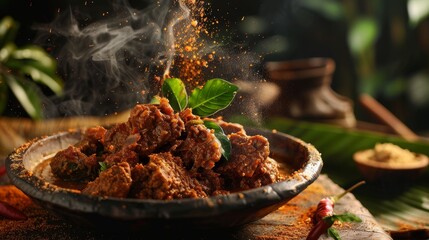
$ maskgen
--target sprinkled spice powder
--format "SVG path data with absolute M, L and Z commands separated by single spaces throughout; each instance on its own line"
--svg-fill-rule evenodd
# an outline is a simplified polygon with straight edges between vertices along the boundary
M 209 5 L 203 1 L 187 0 L 185 2 L 190 11 L 190 20 L 185 21 L 185 25 L 180 30 L 175 32 L 175 41 L 174 48 L 176 57 L 172 65 L 176 72 L 172 73 L 170 77 L 179 77 L 191 86 L 197 86 L 203 84 L 203 69 L 208 68 L 209 66 L 209 62 L 213 60 L 216 53 L 215 51 L 207 51 L 207 47 L 214 44 L 206 42 L 213 37 L 214 32 L 208 32 L 207 26 L 211 26 L 218 24 L 217 20 L 213 18 L 208 18 L 206 15 Z M 163 77 L 167 77 L 171 74 L 169 72 Z

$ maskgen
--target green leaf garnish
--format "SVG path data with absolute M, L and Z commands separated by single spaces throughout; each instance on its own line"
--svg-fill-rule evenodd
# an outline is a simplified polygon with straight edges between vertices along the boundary
M 221 133 L 217 133 L 215 132 L 214 134 L 217 139 L 218 139 L 221 144 L 221 152 L 223 157 L 227 160 L 229 160 L 231 152 L 231 143 L 229 139 L 225 134 Z
M 150 104 L 160 104 L 160 97 L 157 95 L 156 95 L 151 99 Z
M 362 222 L 362 221 L 357 215 L 350 213 L 346 213 L 342 214 L 335 215 L 329 216 L 325 218 L 329 218 L 333 221 L 348 222 Z
M 179 78 L 170 78 L 165 80 L 162 86 L 162 95 L 169 100 L 170 104 L 175 111 L 181 111 L 187 107 L 193 108 L 192 109 L 193 114 L 203 117 L 211 115 L 229 106 L 233 99 L 238 89 L 237 86 L 219 78 L 208 80 L 207 82 L 201 89 L 199 88 L 194 89 L 189 98 L 189 103 L 188 101 L 188 97 L 184 83 Z M 192 124 L 204 124 L 209 129 L 213 129 L 215 137 L 217 138 L 221 145 L 221 152 L 224 158 L 228 161 L 231 151 L 231 144 L 228 138 L 223 131 L 223 129 L 215 122 L 206 120 L 203 122 L 195 119 L 195 123 L 189 122 Z M 159 99 L 155 96 L 150 103 L 159 103 Z
M 100 167 L 99 171 L 101 172 L 107 170 L 108 168 L 108 164 L 105 162 L 99 162 Z
M 338 232 L 334 228 L 330 227 L 331 228 L 328 228 L 327 232 L 328 236 L 329 236 L 336 240 L 341 240 L 341 238 Z
M 210 120 L 204 120 L 203 122 L 206 127 L 210 129 L 212 129 L 217 133 L 223 133 L 224 135 L 224 132 L 222 128 L 215 122 Z
M 194 89 L 189 98 L 189 106 L 192 110 L 194 114 L 204 117 L 211 115 L 229 106 L 236 94 L 238 89 L 236 85 L 230 83 L 222 79 L 217 78 L 208 80 L 206 84 L 201 89 L 199 88 Z
M 223 156 L 226 160 L 229 160 L 231 152 L 231 143 L 229 139 L 225 134 L 223 130 L 216 122 L 208 120 L 204 120 L 204 124 L 208 129 L 212 129 L 214 130 L 214 134 L 221 144 L 221 152 Z
M 168 99 L 170 104 L 174 110 L 179 112 L 186 108 L 187 104 L 188 104 L 188 97 L 184 83 L 179 79 L 177 78 L 168 78 L 170 79 L 165 79 L 163 84 L 162 87 L 162 94 L 164 97 Z
M 336 221 L 343 222 L 359 222 L 363 221 L 356 215 L 351 213 L 343 213 L 345 214 L 340 214 L 336 215 L 328 216 L 322 219 L 327 223 L 325 224 L 328 224 L 330 226 Z M 339 233 L 332 227 L 327 228 L 327 233 L 328 235 L 336 240 L 341 240 Z

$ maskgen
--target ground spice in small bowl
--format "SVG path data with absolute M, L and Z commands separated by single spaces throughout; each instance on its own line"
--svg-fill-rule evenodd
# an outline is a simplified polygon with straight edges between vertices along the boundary
M 368 160 L 375 161 L 380 163 L 384 163 L 392 167 L 405 167 L 409 165 L 412 165 L 416 163 L 424 160 L 424 158 L 419 156 L 412 152 L 407 149 L 404 149 L 398 146 L 391 143 L 377 143 L 372 151 L 372 155 L 369 156 Z
M 388 182 L 398 180 L 402 181 L 407 179 L 409 180 L 413 180 L 424 172 L 429 163 L 428 157 L 425 155 L 412 152 L 407 149 L 404 149 L 391 143 L 377 143 L 374 148 L 360 151 L 355 153 L 353 157 L 358 168 L 362 175 L 369 181 L 380 181 Z

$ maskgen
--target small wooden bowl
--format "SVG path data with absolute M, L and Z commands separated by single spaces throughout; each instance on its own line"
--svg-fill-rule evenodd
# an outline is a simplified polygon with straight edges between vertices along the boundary
M 426 170 L 429 164 L 429 160 L 426 155 L 414 153 L 415 161 L 411 161 L 405 165 L 400 166 L 391 164 L 387 162 L 381 162 L 369 159 L 372 153 L 372 149 L 366 149 L 368 150 L 357 151 L 353 156 L 354 161 L 356 165 L 360 172 L 367 181 L 372 182 L 395 183 L 407 183 L 411 181 L 415 180 L 423 174 Z

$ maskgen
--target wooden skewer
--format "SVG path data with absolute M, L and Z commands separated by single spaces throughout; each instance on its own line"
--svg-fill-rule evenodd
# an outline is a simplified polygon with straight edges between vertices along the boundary
M 419 140 L 419 136 L 410 129 L 387 109 L 374 98 L 367 94 L 362 94 L 360 97 L 360 102 L 366 109 L 383 123 L 387 125 L 393 129 L 397 134 L 401 136 L 405 139 L 411 141 Z

